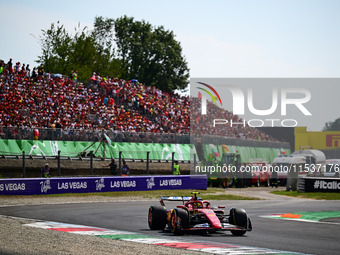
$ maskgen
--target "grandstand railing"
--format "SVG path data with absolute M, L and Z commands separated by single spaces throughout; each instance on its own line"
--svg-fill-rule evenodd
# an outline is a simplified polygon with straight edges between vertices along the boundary
M 135 132 L 120 132 L 109 130 L 96 130 L 74 129 L 29 128 L 7 127 L 0 127 L 0 138 L 3 139 L 28 140 L 41 140 L 64 141 L 87 141 L 91 142 L 102 141 L 104 132 L 109 137 L 112 142 L 120 142 L 143 143 L 163 143 L 186 144 L 190 144 L 190 136 L 186 134 L 167 133 Z
M 274 141 L 266 140 L 260 140 L 246 139 L 231 137 L 224 137 L 213 135 L 204 135 L 206 136 L 199 137 L 195 136 L 191 137 L 191 143 L 194 144 L 200 143 L 205 144 L 224 145 L 222 144 L 239 146 L 254 147 L 277 148 L 286 148 L 286 149 L 290 148 L 290 144 L 287 142 Z
M 0 128 L 0 138 L 3 139 L 28 140 L 41 140 L 64 141 L 88 141 L 93 142 L 102 141 L 104 132 L 113 142 L 149 143 L 197 144 L 212 144 L 219 145 L 223 144 L 241 146 L 256 147 L 279 148 L 289 148 L 289 142 L 265 141 L 226 137 L 207 135 L 200 137 L 187 134 L 168 133 L 134 132 L 121 132 L 109 130 L 96 130 L 74 129 L 62 129 L 40 128 L 1 127 Z

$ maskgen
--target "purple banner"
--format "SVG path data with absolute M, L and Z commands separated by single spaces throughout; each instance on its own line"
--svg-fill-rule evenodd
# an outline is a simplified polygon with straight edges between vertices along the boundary
M 0 195 L 42 195 L 51 194 L 74 193 L 114 192 L 117 191 L 141 191 L 154 190 L 177 189 L 207 189 L 207 175 L 182 175 L 178 176 L 170 175 L 168 176 L 140 176 L 118 177 L 94 177 L 72 178 L 43 178 L 21 179 L 0 179 Z

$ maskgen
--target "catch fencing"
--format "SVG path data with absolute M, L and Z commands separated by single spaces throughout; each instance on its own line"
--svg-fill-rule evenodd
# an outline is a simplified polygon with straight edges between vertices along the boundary
M 268 140 L 264 141 L 251 139 L 245 139 L 230 137 L 224 137 L 212 135 L 207 135 L 199 136 L 187 134 L 167 133 L 138 132 L 121 132 L 109 130 L 101 131 L 103 130 L 73 129 L 62 129 L 40 128 L 29 128 L 7 127 L 0 127 L 0 138 L 3 139 L 26 140 L 70 141 L 80 141 L 95 142 L 102 141 L 104 133 L 107 135 L 112 142 L 149 143 L 178 144 L 211 144 L 220 145 L 225 144 L 230 145 L 252 147 L 281 148 L 290 148 L 289 142 L 281 142 Z

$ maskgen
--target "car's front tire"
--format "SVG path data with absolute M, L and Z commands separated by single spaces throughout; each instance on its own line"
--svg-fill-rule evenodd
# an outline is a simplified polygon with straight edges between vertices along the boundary
M 164 230 L 164 229 L 166 225 L 166 220 L 167 212 L 165 207 L 161 206 L 151 206 L 149 207 L 148 216 L 148 224 L 150 229 L 153 230 Z
M 188 211 L 185 210 L 180 208 L 176 208 L 172 211 L 169 225 L 171 232 L 175 234 L 176 235 L 180 235 L 184 234 L 184 231 L 183 230 L 188 227 L 189 223 L 189 218 Z
M 232 208 L 230 211 L 229 219 L 229 223 L 238 227 L 241 227 L 246 229 L 251 230 L 252 228 L 251 222 L 247 215 L 246 211 L 243 209 Z M 246 232 L 246 230 L 231 230 L 231 233 L 236 236 L 241 236 L 245 234 Z

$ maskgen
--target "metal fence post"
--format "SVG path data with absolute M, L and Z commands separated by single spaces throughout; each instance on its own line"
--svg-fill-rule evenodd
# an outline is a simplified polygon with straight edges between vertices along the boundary
M 146 174 L 149 175 L 149 156 L 150 152 L 148 150 L 147 155 L 146 168 Z
M 57 165 L 58 169 L 58 176 L 62 175 L 61 174 L 60 163 L 60 150 L 58 150 L 58 154 L 57 158 L 58 162 L 57 161 L 58 167 Z
M 175 173 L 174 172 L 174 158 L 175 152 L 172 152 L 172 161 L 171 170 L 171 174 Z
M 194 157 L 194 171 L 195 173 L 197 162 L 197 157 L 195 152 Z
M 122 155 L 122 151 L 119 151 L 119 174 L 121 174 L 121 169 Z
M 93 175 L 93 153 L 90 153 L 90 175 Z
M 23 178 L 27 177 L 26 176 L 25 161 L 25 151 L 22 152 L 23 160 Z

